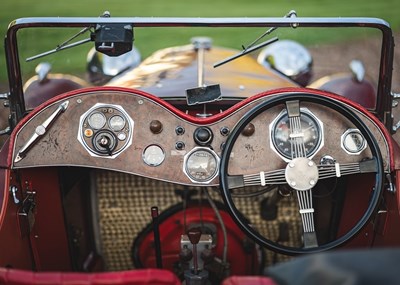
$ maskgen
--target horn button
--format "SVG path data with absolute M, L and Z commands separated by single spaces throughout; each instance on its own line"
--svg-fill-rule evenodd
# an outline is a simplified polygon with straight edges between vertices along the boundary
M 318 168 L 316 164 L 311 160 L 303 157 L 299 157 L 294 159 L 289 162 L 285 170 L 285 177 L 287 182 L 293 189 L 301 191 L 307 190 L 315 186 L 317 182 L 319 177 Z

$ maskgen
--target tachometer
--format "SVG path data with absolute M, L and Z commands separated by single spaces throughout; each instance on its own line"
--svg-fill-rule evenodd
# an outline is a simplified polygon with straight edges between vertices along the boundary
M 301 108 L 300 123 L 302 131 L 295 135 L 291 134 L 293 133 L 286 110 L 282 111 L 276 119 L 272 122 L 270 126 L 271 144 L 271 148 L 277 152 L 280 156 L 286 160 L 292 159 L 292 155 L 293 149 L 292 145 L 296 137 L 302 139 L 305 148 L 306 156 L 310 158 L 323 146 L 323 124 L 319 119 L 306 108 Z

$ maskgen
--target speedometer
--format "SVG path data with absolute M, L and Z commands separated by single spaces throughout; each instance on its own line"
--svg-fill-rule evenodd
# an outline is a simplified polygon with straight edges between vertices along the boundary
M 192 182 L 201 183 L 208 183 L 218 174 L 219 158 L 212 149 L 204 148 L 195 148 L 184 156 L 184 172 Z
M 282 111 L 276 119 L 270 124 L 271 146 L 273 150 L 274 150 L 282 157 L 286 160 L 289 160 L 296 156 L 292 155 L 294 141 L 300 139 L 305 149 L 306 157 L 311 158 L 323 145 L 323 124 L 319 119 L 306 108 L 301 108 L 300 123 L 301 129 L 295 136 L 293 133 L 286 110 Z

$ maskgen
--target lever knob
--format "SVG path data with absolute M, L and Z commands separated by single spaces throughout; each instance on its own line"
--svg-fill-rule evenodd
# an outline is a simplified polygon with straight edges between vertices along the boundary
M 199 243 L 201 236 L 202 233 L 200 229 L 198 228 L 193 228 L 192 230 L 191 228 L 187 234 L 190 241 L 192 245 L 197 245 Z

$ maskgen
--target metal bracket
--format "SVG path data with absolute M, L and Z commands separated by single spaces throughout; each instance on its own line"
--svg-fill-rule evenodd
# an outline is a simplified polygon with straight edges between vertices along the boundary
M 204 269 L 204 261 L 201 257 L 201 252 L 207 249 L 211 249 L 212 247 L 212 236 L 208 234 L 202 234 L 199 242 L 197 245 L 197 249 L 198 253 L 197 256 L 197 260 L 198 270 L 200 271 Z M 187 249 L 191 249 L 192 245 L 187 235 L 182 235 L 181 238 L 181 250 Z M 192 258 L 189 262 L 189 267 L 192 269 L 194 266 L 194 262 Z
M 10 186 L 10 189 L 9 190 L 13 197 L 14 202 L 15 204 L 19 204 L 20 202 L 20 201 L 17 197 L 18 188 L 15 186 Z
M 8 108 L 9 106 L 9 100 L 10 92 L 6 92 L 8 93 L 0 93 L 0 100 L 4 100 L 3 105 L 4 107 Z M 2 130 L 0 130 L 0 136 L 3 135 L 7 135 L 11 133 L 11 127 L 9 126 Z
M 400 99 L 400 93 L 397 93 L 391 92 L 391 95 L 393 99 L 392 104 L 392 108 L 394 108 L 398 106 L 399 102 L 395 100 L 397 100 Z
M 396 189 L 395 185 L 394 184 L 392 181 L 392 179 L 390 173 L 388 173 L 387 175 L 386 173 L 386 178 L 388 182 L 387 189 L 387 191 L 393 194 L 395 194 L 397 190 Z
M 400 93 L 391 92 L 391 96 L 392 96 L 394 100 L 400 99 Z
M 10 92 L 6 92 L 8 93 L 0 93 L 0 100 L 8 100 L 10 95 Z
M 36 206 L 35 198 L 36 192 L 34 191 L 28 190 L 26 191 L 27 195 L 23 201 L 21 206 L 18 212 L 19 222 L 21 234 L 23 237 L 29 235 L 31 232 L 35 222 L 35 215 L 34 211 Z

